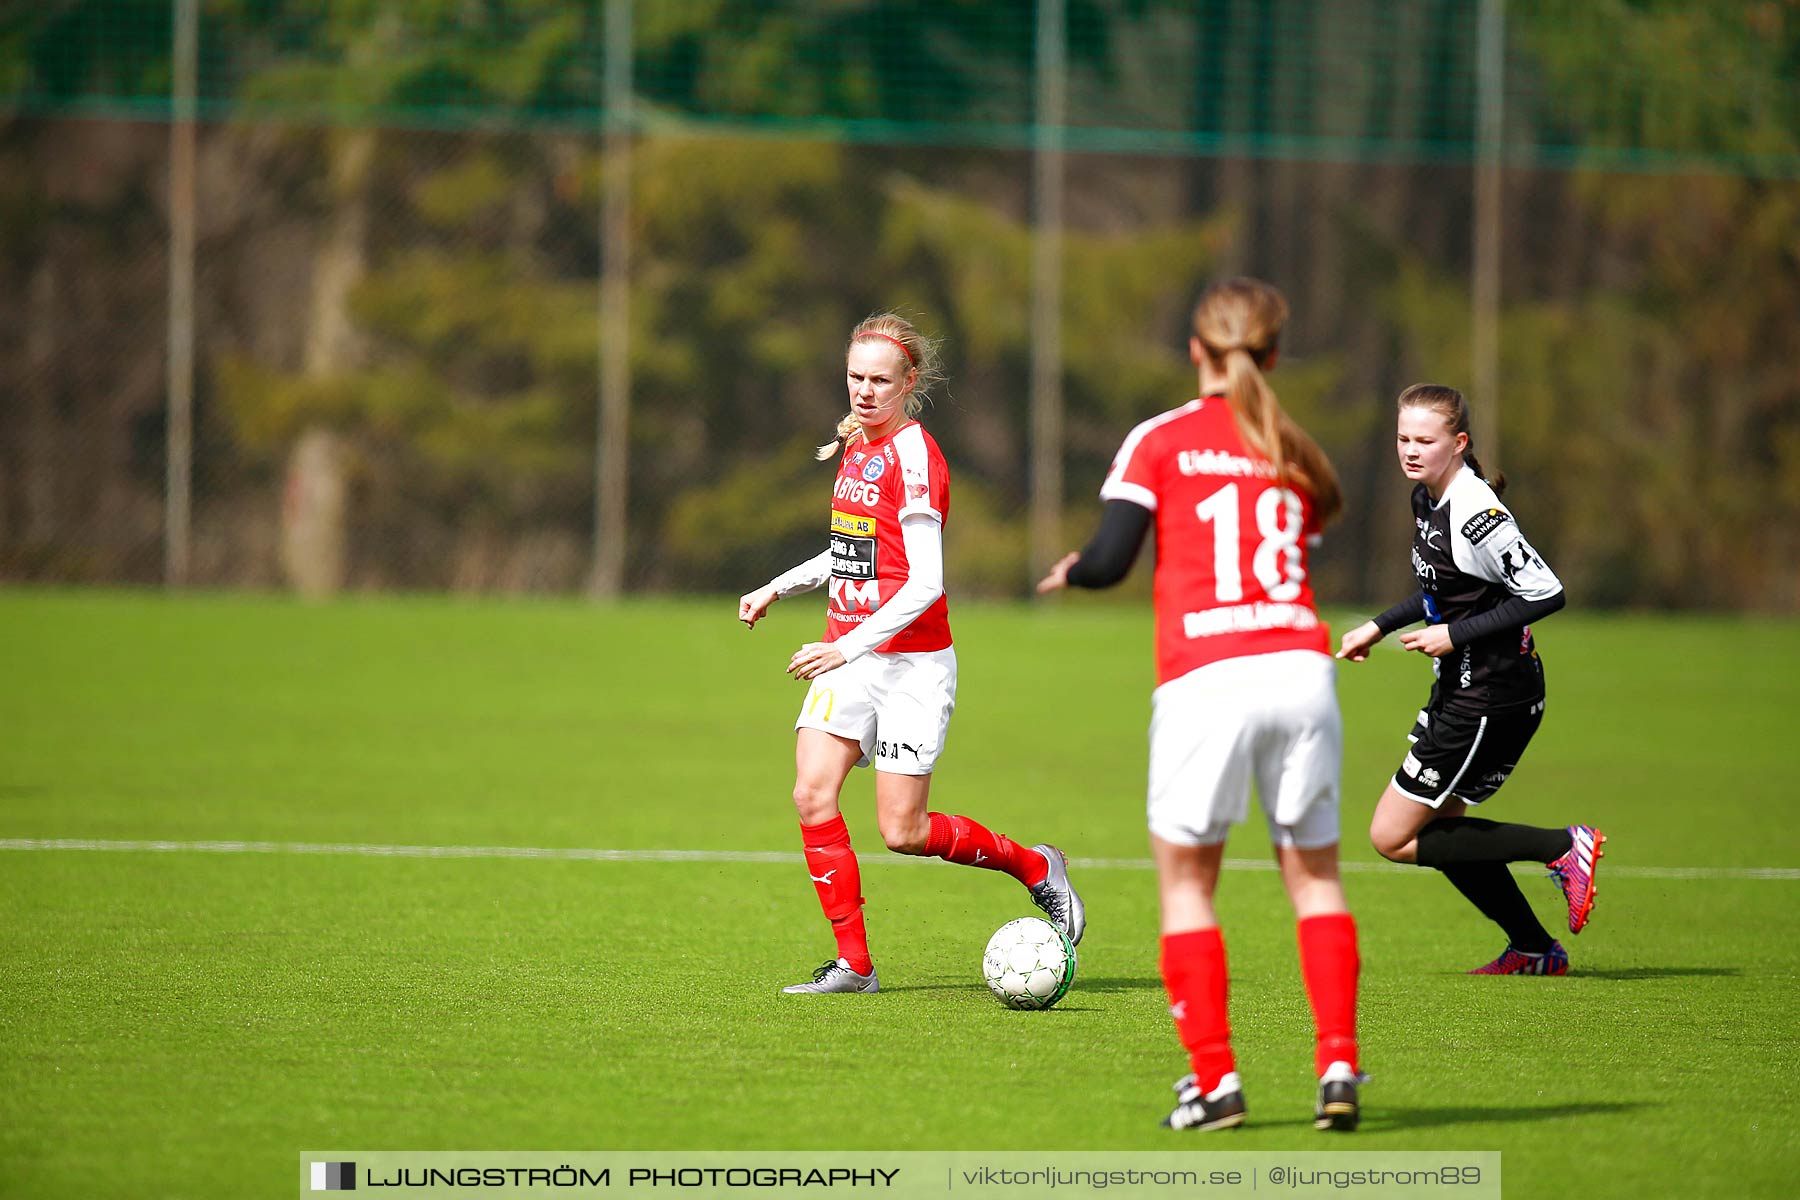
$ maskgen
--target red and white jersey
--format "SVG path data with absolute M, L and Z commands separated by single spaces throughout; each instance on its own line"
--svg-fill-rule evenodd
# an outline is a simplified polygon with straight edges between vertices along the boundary
M 949 471 L 938 445 L 915 420 L 871 444 L 858 437 L 846 446 L 834 484 L 830 528 L 831 574 L 828 583 L 827 643 L 852 632 L 907 581 L 909 569 L 900 523 L 909 514 L 924 513 L 943 524 L 949 511 Z M 941 650 L 952 646 L 945 596 L 940 596 L 919 617 L 874 650 L 884 652 Z
M 1156 561 L 1154 582 L 1159 686 L 1212 662 L 1235 657 L 1299 649 L 1328 653 L 1328 633 L 1317 614 L 1308 576 L 1306 538 L 1317 530 L 1310 497 L 1277 484 L 1271 463 L 1246 448 L 1224 396 L 1198 399 L 1139 424 L 1126 438 L 1103 485 L 1101 498 L 1133 502 L 1155 513 Z

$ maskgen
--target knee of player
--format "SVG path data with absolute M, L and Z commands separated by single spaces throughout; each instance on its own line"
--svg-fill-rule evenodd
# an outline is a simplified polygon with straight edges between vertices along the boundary
M 929 834 L 929 823 L 895 822 L 882 822 L 880 831 L 888 850 L 897 853 L 916 856 L 924 854 Z
M 828 819 L 836 811 L 837 799 L 836 790 L 797 781 L 793 791 L 793 802 L 801 820 L 809 824 Z
M 1371 845 L 1384 859 L 1395 862 L 1409 862 L 1408 858 L 1403 857 L 1404 851 L 1412 839 L 1406 836 L 1400 836 L 1396 831 L 1385 829 L 1377 824 L 1372 824 L 1369 833 Z

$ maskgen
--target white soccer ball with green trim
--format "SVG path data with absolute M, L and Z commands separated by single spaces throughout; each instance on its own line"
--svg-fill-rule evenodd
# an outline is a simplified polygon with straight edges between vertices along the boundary
M 983 959 L 983 974 L 988 986 L 1000 1002 L 1013 1009 L 1034 1010 L 1050 1008 L 1063 998 L 1073 983 L 1077 967 L 1076 948 L 1058 927 L 1039 917 L 1023 917 L 1007 922 L 988 940 Z

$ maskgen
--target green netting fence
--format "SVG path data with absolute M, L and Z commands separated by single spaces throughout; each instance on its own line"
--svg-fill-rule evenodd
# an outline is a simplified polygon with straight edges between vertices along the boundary
M 1340 466 L 1351 508 L 1316 560 L 1321 594 L 1346 604 L 1382 601 L 1406 586 L 1407 498 L 1391 466 L 1391 399 L 1420 378 L 1468 388 L 1527 524 L 1582 604 L 1800 608 L 1800 160 L 1800 7 L 1791 0 L 1213 0 L 940 0 L 54 0 L 0 6 L 0 581 L 578 591 L 582 587 L 740 592 L 808 552 L 819 537 L 820 482 L 808 454 L 841 412 L 841 339 L 860 315 L 899 305 L 944 339 L 950 382 L 927 417 L 957 473 L 957 505 L 948 536 L 952 590 L 1020 596 L 1047 548 L 1079 544 L 1109 457 L 1133 423 L 1186 398 L 1185 317 L 1201 281 L 1240 270 L 1275 280 L 1295 305 L 1276 386 Z
M 1197 3 L 1068 0 L 1064 22 L 1070 93 L 1066 122 L 1070 148 L 1140 154 L 1261 155 L 1352 161 L 1465 162 L 1476 152 L 1481 55 L 1492 48 L 1501 67 L 1505 160 L 1516 165 L 1591 166 L 1615 170 L 1725 170 L 1792 177 L 1800 164 L 1792 136 L 1800 109 L 1792 3 L 1628 3 L 1623 0 L 1514 0 L 1493 6 L 1504 20 L 1484 47 L 1481 0 L 1215 0 Z M 1032 145 L 1035 4 L 1014 0 L 869 1 L 639 0 L 632 8 L 630 57 L 638 127 L 694 123 L 742 132 L 880 142 L 1023 148 Z M 594 128 L 604 118 L 605 0 L 364 0 L 198 0 L 197 98 L 203 118 L 497 129 Z M 0 18 L 0 110 L 165 119 L 172 111 L 174 0 L 64 0 Z

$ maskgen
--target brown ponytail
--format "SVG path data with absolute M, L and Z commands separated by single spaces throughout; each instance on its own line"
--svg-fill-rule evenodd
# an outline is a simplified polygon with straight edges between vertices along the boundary
M 1305 493 L 1311 501 L 1316 524 L 1321 528 L 1342 513 L 1343 495 L 1338 476 L 1324 451 L 1284 410 L 1264 374 L 1290 310 L 1280 292 L 1269 284 L 1245 276 L 1213 283 L 1202 296 L 1193 315 L 1194 335 L 1210 359 L 1222 369 L 1227 378 L 1226 399 L 1245 445 L 1269 461 L 1280 483 Z

